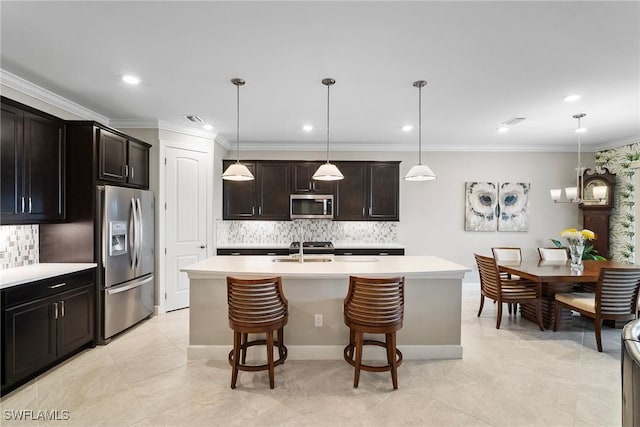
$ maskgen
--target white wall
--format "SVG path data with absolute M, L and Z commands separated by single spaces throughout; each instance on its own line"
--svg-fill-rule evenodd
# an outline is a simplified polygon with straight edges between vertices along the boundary
M 400 221 L 398 229 L 398 243 L 405 245 L 407 255 L 437 255 L 476 270 L 473 252 L 489 254 L 492 246 L 521 246 L 525 258 L 538 258 L 537 247 L 551 245 L 550 238 L 557 238 L 563 228 L 580 226 L 581 216 L 578 207 L 573 204 L 555 204 L 550 200 L 549 189 L 574 185 L 576 153 L 496 152 L 423 152 L 423 162 L 431 167 L 438 177 L 434 182 L 412 182 L 400 181 Z M 465 185 L 466 181 L 527 182 L 531 183 L 530 200 L 530 226 L 528 232 L 464 232 Z M 417 159 L 417 153 L 395 152 L 336 152 L 331 153 L 331 160 L 400 160 L 400 175 L 404 176 Z M 283 160 L 322 160 L 325 154 L 321 152 L 259 151 L 242 151 L 240 159 Z M 589 166 L 593 164 L 595 154 L 586 152 L 583 156 L 583 164 Z M 223 158 L 234 158 L 234 152 L 228 152 Z M 213 176 L 221 187 L 220 173 Z M 215 205 L 219 212 L 221 197 Z M 466 279 L 471 280 L 476 276 L 470 273 Z M 221 158 L 217 157 L 215 162 L 221 162 Z M 216 219 L 222 213 L 216 212 Z

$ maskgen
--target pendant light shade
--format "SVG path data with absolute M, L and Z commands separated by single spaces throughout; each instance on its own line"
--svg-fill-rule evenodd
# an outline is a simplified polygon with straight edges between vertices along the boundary
M 248 168 L 239 162 L 239 119 L 240 121 L 239 92 L 240 86 L 244 86 L 245 80 L 238 78 L 234 78 L 230 80 L 237 87 L 237 115 L 236 138 L 236 147 L 237 159 L 236 163 L 229 165 L 222 175 L 222 179 L 232 181 L 247 181 L 255 179 L 253 175 Z
M 422 152 L 421 145 L 421 124 L 422 120 L 421 105 L 421 94 L 422 88 L 428 83 L 424 80 L 414 81 L 413 86 L 418 88 L 419 92 L 419 151 L 418 149 L 419 160 L 418 164 L 412 167 L 404 178 L 406 181 L 427 181 L 436 179 L 436 176 L 428 165 L 422 165 L 421 156 Z
M 329 102 L 330 86 L 335 85 L 335 80 L 331 78 L 324 78 L 321 83 L 327 86 L 327 159 L 326 163 L 320 166 L 311 178 L 315 180 L 326 181 L 342 180 L 344 177 L 337 167 L 329 162 L 330 120 L 329 111 Z
M 586 168 L 581 163 L 581 141 L 580 134 L 585 132 L 587 130 L 581 126 L 581 119 L 585 117 L 586 113 L 581 113 L 571 116 L 578 121 L 578 128 L 574 130 L 577 134 L 577 165 L 575 169 L 576 173 L 576 187 L 569 187 L 565 188 L 566 200 L 561 200 L 562 189 L 554 189 L 550 190 L 552 200 L 556 203 L 575 203 L 579 204 L 583 203 L 584 193 L 583 180 L 583 176 Z M 600 188 L 597 193 L 601 194 Z M 594 197 L 596 193 L 594 187 Z

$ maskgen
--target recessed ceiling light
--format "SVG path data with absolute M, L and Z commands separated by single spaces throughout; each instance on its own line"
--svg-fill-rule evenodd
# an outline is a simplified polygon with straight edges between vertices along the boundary
M 204 124 L 202 127 L 203 129 L 208 130 L 212 130 L 214 127 L 212 125 L 208 124 Z
M 410 132 L 413 128 L 413 126 L 411 125 L 405 125 L 402 127 L 402 131 L 405 132 Z
M 575 129 L 575 132 L 578 133 L 584 133 L 588 131 L 588 129 L 583 127 Z
M 133 75 L 124 75 L 122 78 L 122 80 L 126 83 L 131 85 L 135 85 L 139 84 L 141 80 L 137 77 Z
M 302 128 L 304 132 L 311 132 L 313 130 L 313 126 L 309 124 L 306 124 L 305 126 L 304 124 Z
M 567 102 L 573 102 L 578 100 L 582 97 L 580 95 L 576 94 L 571 94 L 573 95 L 569 95 L 565 97 L 564 96 L 564 101 Z
M 503 133 L 505 133 L 509 131 L 509 128 L 505 126 L 498 128 L 498 132 Z
M 204 123 L 204 120 L 200 117 L 197 115 L 184 115 L 184 118 L 188 120 L 193 123 Z

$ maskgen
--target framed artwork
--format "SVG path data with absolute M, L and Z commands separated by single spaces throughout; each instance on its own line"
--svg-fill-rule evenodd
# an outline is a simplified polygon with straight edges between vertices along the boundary
M 511 183 L 479 182 L 466 182 L 465 187 L 465 231 L 528 231 L 529 225 L 529 199 L 530 183 Z
M 528 215 L 530 183 L 500 183 L 498 193 L 498 206 L 499 210 L 498 225 L 498 231 L 515 231 L 517 232 L 528 231 L 529 225 L 529 217 Z
M 497 231 L 498 186 L 497 183 L 489 182 L 466 182 L 465 220 L 465 231 Z

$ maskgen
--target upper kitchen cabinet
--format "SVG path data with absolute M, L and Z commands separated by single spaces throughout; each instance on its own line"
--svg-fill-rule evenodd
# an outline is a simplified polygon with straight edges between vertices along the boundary
M 289 184 L 290 180 L 289 163 L 274 161 L 259 161 L 257 162 L 243 162 L 255 177 L 253 181 L 223 181 L 223 219 L 230 220 L 289 220 Z M 222 162 L 224 170 L 234 161 L 226 160 Z
M 115 130 L 91 121 L 73 121 L 67 123 L 69 155 L 69 176 L 79 176 L 94 175 L 97 184 L 108 184 L 147 189 L 149 188 L 149 152 L 151 145 Z
M 311 193 L 334 194 L 335 184 L 333 181 L 323 181 L 313 180 L 312 177 L 315 172 L 324 162 L 297 162 L 291 164 L 291 174 L 292 178 L 291 183 L 291 192 L 299 194 Z
M 337 181 L 335 195 L 335 213 L 334 220 L 355 221 L 399 221 L 399 162 L 336 162 L 336 164 L 345 177 L 343 180 Z
M 65 128 L 64 121 L 3 97 L 1 102 L 0 185 L 1 189 L 0 218 L 2 224 L 19 224 L 57 222 L 65 220 Z
M 98 180 L 115 182 L 135 187 L 148 188 L 149 184 L 149 145 L 140 141 L 136 141 L 130 137 L 101 128 L 96 128 L 99 149 L 98 166 Z

